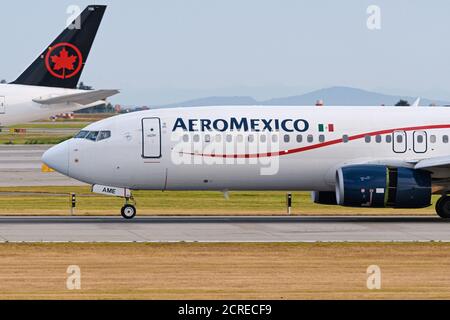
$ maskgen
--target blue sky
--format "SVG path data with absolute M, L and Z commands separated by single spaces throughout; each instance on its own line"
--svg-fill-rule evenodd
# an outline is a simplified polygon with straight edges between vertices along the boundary
M 393 94 L 430 97 L 437 99 L 450 100 L 450 17 L 450 2 L 443 0 L 426 1 L 408 0 L 385 1 L 347 0 L 343 1 L 321 0 L 310 1 L 292 0 L 189 0 L 81 1 L 49 0 L 33 1 L 18 0 L 1 2 L 2 15 L 1 28 L 2 44 L 0 52 L 2 63 L 0 77 L 12 81 L 31 63 L 43 48 L 55 38 L 65 25 L 68 16 L 66 10 L 69 5 L 78 5 L 83 8 L 92 3 L 109 5 L 102 25 L 82 79 L 97 88 L 121 88 L 122 94 L 114 98 L 113 102 L 141 105 L 161 104 L 210 95 L 249 95 L 261 99 L 298 94 L 330 86 L 350 86 Z M 366 9 L 371 3 L 381 8 L 381 30 L 371 31 L 366 26 L 367 16 Z

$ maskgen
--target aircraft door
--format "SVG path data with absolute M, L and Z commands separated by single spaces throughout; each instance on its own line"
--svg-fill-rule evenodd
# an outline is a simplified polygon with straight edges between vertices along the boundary
M 405 153 L 407 150 L 407 136 L 405 131 L 395 131 L 393 134 L 393 151 L 396 153 Z
M 161 158 L 162 154 L 161 137 L 161 122 L 159 118 L 144 118 L 142 121 L 142 139 L 143 137 L 142 146 L 143 150 L 142 157 L 145 158 Z
M 0 96 L 0 114 L 5 114 L 6 112 L 6 100 L 4 96 Z
M 415 131 L 413 134 L 413 148 L 415 153 L 426 153 L 427 149 L 427 142 L 428 144 L 427 137 L 427 133 L 424 131 Z

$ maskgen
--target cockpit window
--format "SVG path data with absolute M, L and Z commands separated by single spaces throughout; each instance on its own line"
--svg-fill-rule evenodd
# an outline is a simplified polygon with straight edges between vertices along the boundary
M 98 136 L 97 141 L 100 141 L 108 139 L 111 137 L 111 131 L 101 131 Z
M 75 139 L 82 139 L 86 138 L 86 137 L 89 133 L 89 131 L 80 131 L 75 137 Z
M 86 137 L 86 139 L 93 141 L 97 141 L 97 138 L 99 134 L 99 131 L 91 131 Z
M 85 139 L 96 142 L 96 141 L 100 141 L 108 139 L 111 137 L 111 131 L 88 131 L 82 130 L 84 131 L 81 131 L 73 138 L 78 139 Z

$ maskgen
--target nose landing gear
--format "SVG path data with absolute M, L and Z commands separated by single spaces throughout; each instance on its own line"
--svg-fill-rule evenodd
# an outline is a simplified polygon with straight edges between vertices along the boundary
M 135 205 L 136 204 L 132 196 L 130 198 L 126 198 L 126 204 L 122 207 L 121 212 L 122 217 L 128 220 L 130 220 L 134 218 L 136 216 L 137 212 Z
M 123 198 L 125 199 L 125 205 L 122 207 L 121 212 L 122 217 L 128 220 L 133 219 L 136 215 L 137 212 L 136 207 L 136 202 L 133 197 L 131 189 L 127 188 L 118 187 L 114 187 L 102 185 L 92 185 L 92 192 L 99 194 Z

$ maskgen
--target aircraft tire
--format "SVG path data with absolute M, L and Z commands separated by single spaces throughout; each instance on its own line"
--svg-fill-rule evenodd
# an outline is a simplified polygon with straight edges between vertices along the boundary
M 121 213 L 122 217 L 128 220 L 129 220 L 133 219 L 136 215 L 137 211 L 135 206 L 127 204 L 123 208 L 122 206 Z
M 440 198 L 436 204 L 436 211 L 439 216 L 444 219 L 450 219 L 450 197 L 446 196 L 444 196 Z

